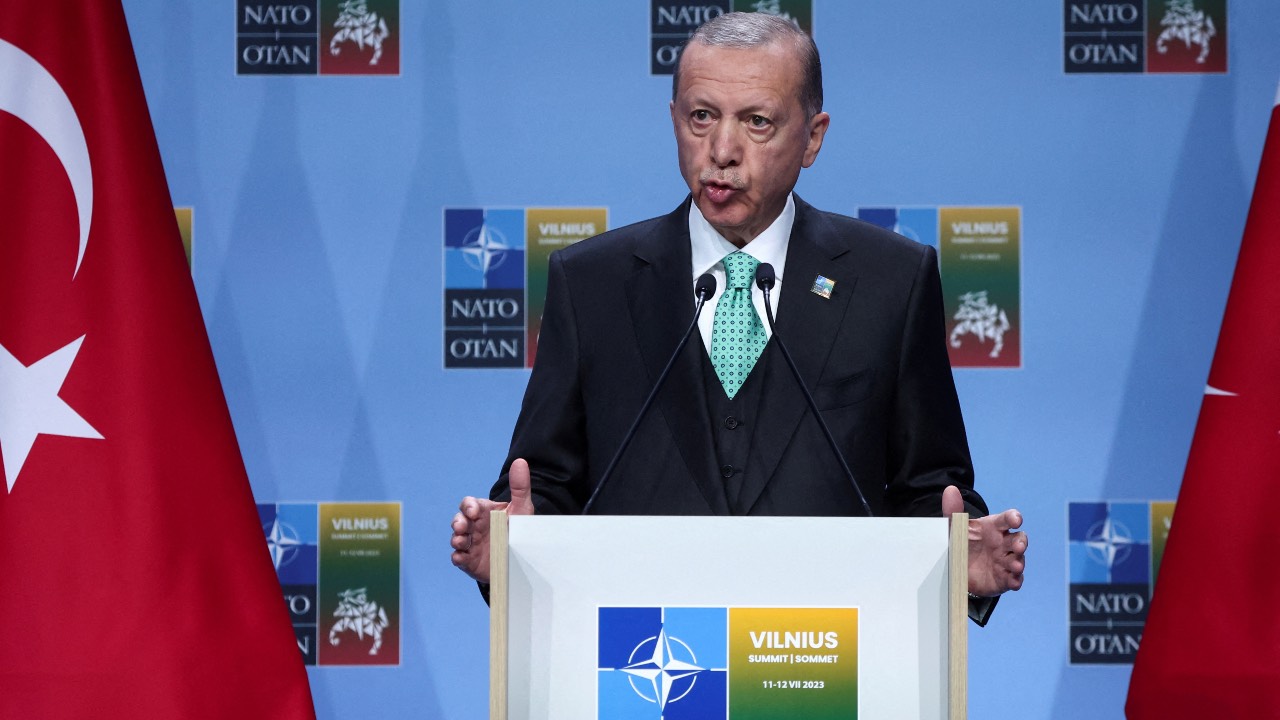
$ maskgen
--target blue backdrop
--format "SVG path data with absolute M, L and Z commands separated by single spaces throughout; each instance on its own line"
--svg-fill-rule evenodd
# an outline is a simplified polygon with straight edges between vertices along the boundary
M 247 466 L 258 502 L 387 500 L 403 502 L 402 665 L 396 667 L 310 669 L 320 717 L 480 718 L 486 716 L 488 612 L 473 584 L 448 563 L 448 523 L 461 496 L 486 492 L 502 461 L 528 373 L 522 370 L 446 370 L 443 366 L 442 209 L 446 207 L 608 207 L 611 228 L 666 212 L 684 197 L 668 115 L 670 78 L 649 75 L 649 0 L 502 2 L 401 0 L 398 16 L 401 73 L 394 77 L 293 77 L 236 75 L 235 0 L 125 0 L 128 17 L 175 205 L 194 207 L 194 277 Z M 1032 539 L 1026 588 L 1003 601 L 989 628 L 971 631 L 971 711 L 974 717 L 1121 718 L 1130 667 L 1068 665 L 1067 504 L 1072 501 L 1175 499 L 1214 347 L 1280 69 L 1280 4 L 1231 2 L 1227 74 L 1067 74 L 1063 68 L 1064 5 L 1060 2 L 814 0 L 813 29 L 823 56 L 831 128 L 818 163 L 803 174 L 797 191 L 817 207 L 853 215 L 858 206 L 1019 206 L 1022 210 L 1022 368 L 955 371 L 980 487 L 993 509 L 1018 506 Z

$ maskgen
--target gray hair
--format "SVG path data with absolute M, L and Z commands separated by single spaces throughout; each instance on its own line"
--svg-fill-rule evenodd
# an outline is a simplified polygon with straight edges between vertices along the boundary
M 800 101 L 810 119 L 822 111 L 823 97 L 820 57 L 816 45 L 810 36 L 791 21 L 762 12 L 734 12 L 721 15 L 708 21 L 699 27 L 688 40 L 685 47 L 695 42 L 705 46 L 745 49 L 757 48 L 774 43 L 791 43 L 799 54 L 802 64 L 803 79 L 800 91 Z M 673 101 L 678 97 L 683 51 L 673 74 Z

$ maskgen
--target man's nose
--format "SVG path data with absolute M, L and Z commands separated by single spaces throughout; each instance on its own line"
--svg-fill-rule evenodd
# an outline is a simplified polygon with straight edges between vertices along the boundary
M 738 124 L 732 121 L 723 121 L 716 124 L 712 131 L 710 139 L 711 160 L 718 167 L 730 167 L 740 164 L 742 153 L 742 140 Z

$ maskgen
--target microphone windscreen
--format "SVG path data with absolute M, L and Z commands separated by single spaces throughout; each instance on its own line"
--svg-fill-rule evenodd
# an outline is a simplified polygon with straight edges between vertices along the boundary
M 695 297 L 705 301 L 710 299 L 715 293 L 717 283 L 715 277 L 708 273 L 703 273 L 697 280 L 695 286 Z
M 775 283 L 775 273 L 774 269 L 770 263 L 760 263 L 756 269 L 755 278 L 757 286 L 762 290 L 771 289 Z

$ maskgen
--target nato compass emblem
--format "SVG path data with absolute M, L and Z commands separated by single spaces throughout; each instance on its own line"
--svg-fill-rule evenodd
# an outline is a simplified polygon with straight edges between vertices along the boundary
M 313 595 L 318 576 L 318 520 L 315 504 L 282 503 L 278 504 L 259 504 L 257 508 L 268 551 L 281 585 L 296 591 L 305 586 L 310 588 L 309 593 Z
M 482 278 L 487 282 L 490 272 L 501 267 L 511 249 L 501 231 L 487 224 L 482 224 L 466 234 L 461 247 L 461 253 L 468 266 L 480 272 Z
M 267 544 L 274 567 L 278 574 L 282 568 L 292 563 L 299 553 L 299 548 L 304 545 L 297 531 L 288 523 L 276 517 L 270 525 L 263 525 Z
M 727 616 L 725 608 L 600 608 L 599 613 L 599 716 L 675 720 L 726 717 L 727 647 Z
M 1071 580 L 1075 583 L 1147 583 L 1149 579 L 1150 512 L 1148 503 L 1113 502 L 1109 503 L 1071 503 L 1069 513 L 1071 552 Z
M 462 288 L 480 290 L 508 289 L 524 291 L 525 283 L 525 211 L 520 209 L 446 208 L 444 214 L 445 279 L 447 288 Z
M 1103 521 L 1096 523 L 1089 529 L 1084 544 L 1090 557 L 1107 568 L 1108 572 L 1118 563 L 1123 563 L 1131 554 L 1134 542 L 1133 536 L 1124 523 L 1107 516 Z
M 698 673 L 706 669 L 696 665 L 696 657 L 692 649 L 680 639 L 667 636 L 664 629 L 657 636 L 645 639 L 633 650 L 629 659 L 631 663 L 620 669 L 629 676 L 632 689 L 646 701 L 656 703 L 664 710 L 669 703 L 678 702 L 690 693 L 696 683 Z M 690 661 L 683 661 L 679 657 L 687 657 Z

